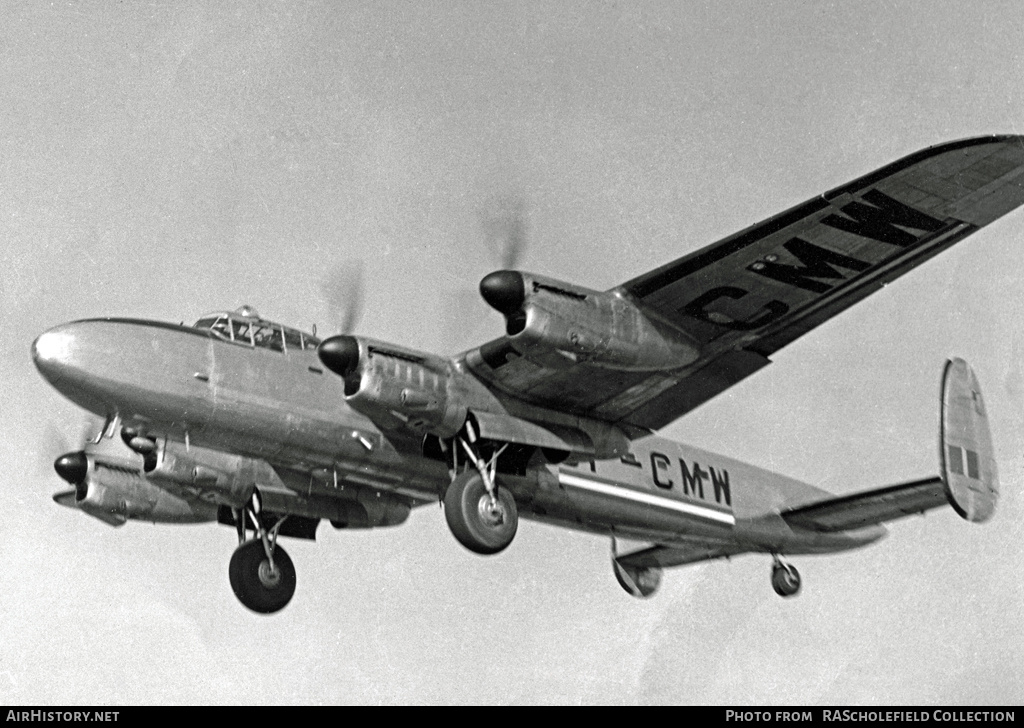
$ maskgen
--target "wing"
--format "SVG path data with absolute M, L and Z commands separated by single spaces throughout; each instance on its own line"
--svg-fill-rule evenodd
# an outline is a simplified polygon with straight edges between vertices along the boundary
M 619 371 L 583 363 L 549 368 L 523 358 L 504 357 L 505 338 L 488 343 L 467 359 L 476 373 L 492 387 L 531 403 L 640 428 L 657 430 L 770 363 L 772 353 L 1024 202 L 1024 136 L 995 136 L 958 141 L 922 150 L 613 289 L 638 306 L 650 320 L 677 331 L 699 351 L 696 359 L 676 369 L 655 372 Z
M 848 530 L 880 523 L 919 513 L 949 504 L 942 478 L 936 477 L 829 499 L 782 511 L 780 515 L 790 526 L 809 530 L 827 532 Z

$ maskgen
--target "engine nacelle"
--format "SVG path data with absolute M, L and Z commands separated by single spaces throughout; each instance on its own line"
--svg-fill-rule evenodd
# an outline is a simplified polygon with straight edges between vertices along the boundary
M 183 443 L 163 439 L 152 454 L 145 457 L 145 476 L 159 485 L 176 492 L 186 492 L 203 493 L 206 500 L 238 508 L 248 500 L 253 479 L 246 470 L 248 461 L 244 458 L 220 451 L 193 446 L 187 448 Z
M 560 368 L 583 362 L 606 368 L 629 371 L 659 371 L 679 368 L 695 360 L 699 352 L 697 344 L 671 325 L 653 317 L 628 298 L 614 292 L 600 292 L 534 274 L 504 270 L 489 274 L 481 281 L 480 288 L 483 298 L 506 317 L 506 332 L 518 353 L 543 366 Z
M 216 520 L 216 505 L 189 494 L 178 492 L 173 493 L 149 481 L 140 468 L 100 461 L 85 453 L 72 453 L 59 458 L 55 464 L 59 474 L 75 486 L 75 507 L 108 523 L 119 525 L 129 519 L 166 523 L 198 523 Z
M 355 486 L 348 486 L 343 497 L 334 496 L 308 495 L 288 490 L 260 489 L 264 510 L 316 519 L 326 519 L 337 529 L 365 529 L 400 525 L 407 520 L 411 511 L 411 505 L 408 499 L 398 495 Z M 286 477 L 285 483 L 292 485 Z
M 450 437 L 462 427 L 467 415 L 467 407 L 463 402 L 449 361 L 440 357 L 361 337 L 337 336 L 323 341 L 318 350 L 319 357 L 326 367 L 343 378 L 345 385 L 345 396 L 348 404 L 384 427 L 408 428 L 418 433 Z

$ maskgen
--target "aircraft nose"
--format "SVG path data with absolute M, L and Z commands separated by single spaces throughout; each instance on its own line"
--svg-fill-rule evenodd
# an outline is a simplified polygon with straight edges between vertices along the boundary
M 71 334 L 60 327 L 46 332 L 36 338 L 32 345 L 32 357 L 36 367 L 46 378 L 52 380 L 60 375 L 61 369 L 69 362 L 73 340 Z

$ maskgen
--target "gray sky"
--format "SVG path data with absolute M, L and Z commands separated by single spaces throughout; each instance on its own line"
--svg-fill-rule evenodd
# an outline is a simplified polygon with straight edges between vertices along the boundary
M 28 352 L 33 337 L 61 321 L 108 314 L 190 322 L 208 311 L 251 303 L 271 319 L 332 330 L 321 284 L 335 267 L 362 259 L 367 300 L 359 332 L 433 351 L 454 352 L 499 333 L 500 321 L 473 292 L 480 277 L 500 265 L 480 220 L 503 196 L 521 195 L 528 207 L 530 245 L 521 267 L 592 287 L 607 288 L 921 147 L 974 134 L 1024 132 L 1024 10 L 1018 2 L 762 2 L 694 3 L 6 3 L 0 11 L 0 369 L 5 386 L 1 546 L 6 585 L 0 592 L 0 703 L 378 703 L 415 702 L 700 703 L 1018 703 L 1024 700 L 1024 594 L 1021 580 L 1024 401 L 1020 254 L 1024 212 L 1012 213 L 779 353 L 775 364 L 664 431 L 670 435 L 843 493 L 937 473 L 938 383 L 944 358 L 962 355 L 974 364 L 989 404 L 1005 496 L 992 523 L 974 527 L 947 510 L 895 524 L 887 541 L 860 552 L 793 559 L 805 578 L 801 596 L 784 602 L 771 591 L 767 556 L 670 570 L 657 597 L 641 603 L 625 595 L 612 578 L 606 540 L 526 522 L 506 553 L 484 560 L 455 543 L 438 508 L 423 508 L 398 529 L 359 533 L 322 529 L 318 543 L 291 542 L 300 584 L 291 606 L 273 618 L 255 616 L 237 604 L 226 579 L 235 534 L 228 528 L 128 525 L 118 530 L 53 504 L 53 458 L 77 438 L 84 417 L 36 374 Z

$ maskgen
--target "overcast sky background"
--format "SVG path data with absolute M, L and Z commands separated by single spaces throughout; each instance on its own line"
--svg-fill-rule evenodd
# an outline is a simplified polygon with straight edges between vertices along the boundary
M 63 484 L 51 470 L 63 438 L 74 442 L 84 416 L 39 378 L 28 353 L 34 336 L 66 320 L 111 315 L 191 322 L 206 312 L 252 303 L 266 318 L 331 331 L 321 285 L 335 267 L 362 259 L 367 301 L 358 332 L 438 352 L 454 352 L 498 334 L 502 323 L 473 292 L 480 277 L 501 265 L 480 221 L 497 199 L 517 194 L 526 201 L 530 243 L 521 267 L 595 288 L 607 288 L 925 146 L 971 135 L 1024 132 L 1024 7 L 1018 2 L 759 2 L 132 3 L 5 2 L 0 10 L 0 371 L 4 389 L 0 545 L 0 704 L 23 703 L 1021 703 L 1024 699 L 1023 527 L 1024 411 L 1021 270 L 1024 211 L 1012 213 L 777 354 L 775 364 L 664 430 L 664 434 L 844 493 L 937 473 L 938 385 L 944 358 L 961 355 L 975 366 L 989 405 L 1005 496 L 994 519 L 982 527 L 963 522 L 949 509 L 895 523 L 888 539 L 864 551 L 793 559 L 805 579 L 800 597 L 783 601 L 770 589 L 768 556 L 750 556 L 667 571 L 660 594 L 642 603 L 627 596 L 613 580 L 605 539 L 526 522 L 505 554 L 481 559 L 456 544 L 438 508 L 422 508 L 398 529 L 358 533 L 321 529 L 318 543 L 289 541 L 299 587 L 288 609 L 268 619 L 239 605 L 226 579 L 235 533 L 222 526 L 174 527 L 131 523 L 118 530 L 49 500 Z

